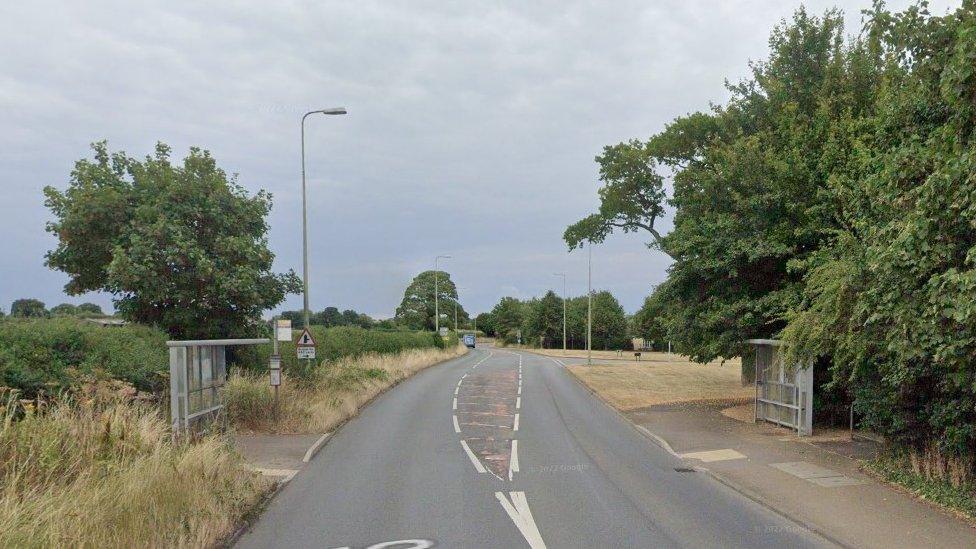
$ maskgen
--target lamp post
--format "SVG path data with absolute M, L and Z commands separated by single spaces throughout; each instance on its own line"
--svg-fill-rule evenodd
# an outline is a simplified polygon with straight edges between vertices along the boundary
M 309 327 L 309 302 L 308 259 L 307 218 L 306 193 L 305 145 L 305 121 L 308 116 L 319 113 L 326 115 L 343 115 L 347 113 L 345 107 L 337 107 L 339 108 L 323 109 L 310 111 L 304 114 L 301 120 L 301 151 L 302 173 L 302 212 L 303 234 L 303 315 L 304 327 Z
M 435 285 L 435 331 L 439 336 L 439 302 L 438 279 L 438 259 L 449 259 L 453 257 L 449 255 L 439 255 L 435 257 L 434 281 Z
M 554 276 L 562 277 L 564 289 L 563 294 L 563 340 L 563 346 L 564 356 L 566 355 L 567 349 L 567 341 L 566 337 L 567 331 L 567 314 L 566 291 L 566 277 L 565 273 L 554 273 Z

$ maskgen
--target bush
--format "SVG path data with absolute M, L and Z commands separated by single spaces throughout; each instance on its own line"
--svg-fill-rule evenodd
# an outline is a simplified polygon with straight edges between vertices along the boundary
M 51 393 L 74 386 L 85 376 L 108 377 L 127 381 L 140 390 L 154 392 L 163 388 L 166 380 L 164 373 L 168 370 L 167 337 L 162 331 L 143 326 L 103 327 L 73 318 L 9 320 L 0 324 L 0 384 L 19 390 L 23 396 L 33 397 L 42 392 Z
M 317 344 L 317 360 L 312 362 L 312 369 L 320 361 L 334 361 L 344 358 L 361 356 L 368 353 L 393 354 L 409 349 L 444 348 L 448 345 L 445 340 L 431 332 L 370 330 L 349 326 L 327 328 L 312 326 L 310 330 Z M 250 348 L 253 350 L 237 349 L 234 354 L 236 365 L 252 370 L 263 371 L 267 369 L 271 351 L 271 345 L 261 345 Z M 307 379 L 312 375 L 307 361 L 299 361 L 296 356 L 296 345 L 292 343 L 281 343 L 279 352 L 282 358 L 282 369 L 293 378 Z M 292 330 L 295 341 L 301 334 L 301 330 Z

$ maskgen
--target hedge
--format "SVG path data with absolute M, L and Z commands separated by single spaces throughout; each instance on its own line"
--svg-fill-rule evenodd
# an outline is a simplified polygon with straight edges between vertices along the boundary
M 139 325 L 104 327 L 74 318 L 54 318 L 50 319 L 6 319 L 0 322 L 0 384 L 20 391 L 23 396 L 30 398 L 42 392 L 56 392 L 70 387 L 86 375 L 105 375 L 130 382 L 138 389 L 145 391 L 159 391 L 165 387 L 168 358 L 165 333 L 156 329 Z

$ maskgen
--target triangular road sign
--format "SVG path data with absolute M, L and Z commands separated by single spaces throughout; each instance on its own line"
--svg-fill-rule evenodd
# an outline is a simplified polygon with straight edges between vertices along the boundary
M 305 328 L 298 339 L 297 344 L 299 346 L 315 346 L 316 344 L 309 330 Z

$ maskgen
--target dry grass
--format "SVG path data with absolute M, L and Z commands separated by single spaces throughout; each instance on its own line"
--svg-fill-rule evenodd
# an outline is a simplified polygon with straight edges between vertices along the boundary
M 15 400 L 5 400 L 0 433 L 0 547 L 207 547 L 228 536 L 268 489 L 269 482 L 246 469 L 241 459 L 222 438 L 208 437 L 193 443 L 173 443 L 167 423 L 155 407 L 121 400 L 112 403 L 62 402 L 39 414 L 16 406 Z
M 250 431 L 268 431 L 288 433 L 319 433 L 331 430 L 337 425 L 355 415 L 362 406 L 384 390 L 401 380 L 425 368 L 466 353 L 468 349 L 460 345 L 450 349 L 413 349 L 394 354 L 372 354 L 342 360 L 319 367 L 312 379 L 300 383 L 283 377 L 279 398 L 278 422 L 274 421 L 273 394 L 265 375 L 234 374 L 225 387 L 225 400 L 229 418 L 238 429 Z
M 685 357 L 663 353 L 644 353 L 641 362 L 625 361 L 590 366 L 582 365 L 572 365 L 567 368 L 588 386 L 620 410 L 630 410 L 660 404 L 696 401 L 729 401 L 749 398 L 754 396 L 753 386 L 742 387 L 740 380 L 741 363 L 737 360 L 701 364 L 691 362 Z

